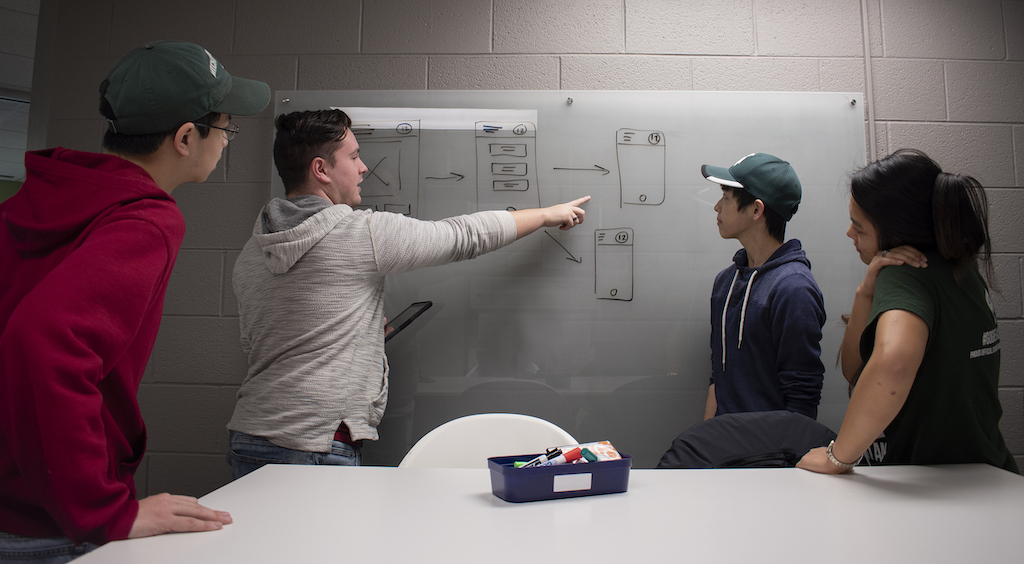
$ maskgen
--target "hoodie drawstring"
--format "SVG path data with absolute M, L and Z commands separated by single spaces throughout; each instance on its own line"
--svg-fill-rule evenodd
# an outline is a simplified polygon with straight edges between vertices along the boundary
M 745 292 L 744 299 L 741 311 L 741 316 L 739 330 L 738 344 L 737 349 L 741 348 L 743 336 L 745 317 L 749 296 L 754 279 L 759 271 L 754 270 L 751 275 L 747 283 L 747 288 Z
M 739 271 L 737 270 L 731 283 L 723 308 L 721 327 L 722 327 L 722 366 L 724 372 L 726 363 L 726 316 L 728 305 L 731 299 L 732 290 L 738 277 Z
M 739 270 L 737 270 L 733 279 L 723 307 L 722 320 L 722 367 L 724 372 L 726 365 L 726 353 L 727 349 L 726 342 L 726 315 L 732 292 L 739 274 Z M 754 279 L 759 271 L 753 270 L 748 281 L 741 310 L 741 315 L 739 327 L 739 333 L 737 349 L 741 348 L 745 321 L 745 315 L 750 293 Z

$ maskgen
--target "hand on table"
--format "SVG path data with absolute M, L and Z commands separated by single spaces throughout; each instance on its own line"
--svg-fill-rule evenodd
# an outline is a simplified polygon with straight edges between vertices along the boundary
M 803 456 L 796 466 L 796 467 L 814 472 L 826 474 L 837 474 L 849 472 L 849 470 L 845 470 L 837 466 L 830 461 L 826 454 L 826 447 L 819 447 L 811 450 Z
M 161 493 L 140 500 L 138 514 L 129 533 L 129 538 L 138 538 L 176 532 L 192 532 L 216 530 L 221 529 L 223 525 L 232 523 L 232 519 L 229 513 L 208 508 L 199 504 L 197 498 Z

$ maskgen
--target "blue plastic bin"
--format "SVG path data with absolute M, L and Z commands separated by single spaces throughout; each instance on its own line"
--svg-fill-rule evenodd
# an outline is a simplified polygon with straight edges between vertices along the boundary
M 488 458 L 492 491 L 494 495 L 508 502 L 523 502 L 625 492 L 627 490 L 631 459 L 630 455 L 621 455 L 623 459 L 579 464 L 566 464 L 545 467 L 515 468 L 514 462 L 531 460 L 540 454 Z

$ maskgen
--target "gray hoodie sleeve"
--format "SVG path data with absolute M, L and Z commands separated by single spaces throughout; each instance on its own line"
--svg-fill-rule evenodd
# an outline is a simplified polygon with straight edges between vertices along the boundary
M 454 217 L 438 221 L 423 221 L 391 213 L 372 213 L 369 223 L 371 241 L 376 262 L 382 274 L 401 272 L 429 266 L 436 266 L 474 258 L 482 254 L 498 249 L 515 241 L 517 233 L 514 217 L 507 211 L 486 211 Z

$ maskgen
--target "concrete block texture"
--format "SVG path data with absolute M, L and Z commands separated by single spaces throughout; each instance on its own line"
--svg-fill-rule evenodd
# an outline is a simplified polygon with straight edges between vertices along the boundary
M 1024 317 L 1024 306 L 1022 306 L 1022 296 L 1024 296 L 1024 286 L 1022 286 L 1022 265 L 1024 265 L 1024 258 L 1020 255 L 1007 255 L 1000 254 L 992 256 L 992 264 L 996 290 L 990 292 L 992 301 L 998 318 L 1003 319 L 1016 319 Z
M 361 53 L 486 53 L 491 51 L 491 2 L 487 0 L 380 0 L 364 3 L 362 43 Z
M 226 172 L 226 181 L 234 183 L 248 182 L 252 183 L 265 182 L 269 183 L 274 172 L 273 157 L 274 123 L 272 115 L 264 117 L 233 117 L 231 122 L 238 126 L 240 131 L 229 144 L 222 159 Z M 273 98 L 269 107 L 274 108 Z
M 429 89 L 464 89 L 468 90 L 489 89 L 556 90 L 560 88 L 559 77 L 559 58 L 551 56 L 431 56 L 429 63 L 427 83 Z
M 998 0 L 882 0 L 881 5 L 881 19 L 885 57 L 1002 60 L 1006 53 L 1001 4 Z
M 864 8 L 867 12 L 869 41 L 870 49 L 870 56 L 876 57 L 880 57 L 884 56 L 884 47 L 882 37 L 881 12 L 880 0 L 864 0 Z
M 1007 59 L 1011 60 L 1020 61 L 1024 60 L 1024 2 L 1016 1 L 1002 3 L 1004 26 L 1004 31 L 1006 39 Z
M 3 9 L 0 13 L 0 35 L 3 39 L 4 53 L 24 58 L 30 59 L 34 57 L 38 16 L 31 14 L 7 9 Z
M 151 359 L 153 367 L 153 382 L 161 383 L 240 385 L 248 371 L 248 361 L 240 345 L 238 318 L 175 317 L 164 316 Z
M 299 59 L 297 86 L 300 90 L 406 89 L 413 90 L 425 89 L 427 82 L 427 58 L 421 56 L 306 56 Z
M 231 482 L 230 469 L 223 454 L 198 455 L 194 454 L 173 454 L 153 453 L 148 456 L 148 496 L 164 492 L 195 497 L 200 497 Z M 227 510 L 227 508 L 213 507 L 218 510 Z M 197 534 L 213 534 L 211 533 L 193 533 Z
M 787 0 L 759 0 L 754 3 L 754 16 L 756 23 L 756 47 L 758 55 L 775 56 L 812 56 L 835 57 L 863 56 L 863 31 L 860 0 L 806 0 L 798 3 Z
M 819 67 L 820 90 L 826 92 L 866 92 L 864 60 L 860 58 L 850 58 L 848 59 L 822 59 L 818 61 Z M 866 108 L 866 104 L 862 102 L 862 107 Z
M 1024 62 L 981 62 L 947 61 L 945 65 L 946 81 L 948 92 L 948 118 L 953 121 L 990 122 L 1024 122 Z
M 945 171 L 972 175 L 986 186 L 1012 186 L 1014 180 L 1011 126 L 1000 125 L 912 123 L 908 122 L 890 122 L 887 127 L 889 136 L 888 145 L 890 151 L 906 147 L 921 149 L 938 162 Z M 1000 252 L 1010 252 L 1005 248 Z
M 76 59 L 60 56 L 55 63 L 51 110 L 51 119 L 81 119 L 94 118 L 103 119 L 98 109 L 100 100 L 99 87 L 121 56 L 112 57 L 104 56 L 86 59 Z
M 755 53 L 753 12 L 751 0 L 706 0 L 682 2 L 671 0 L 637 0 L 626 3 L 625 22 L 625 46 L 628 53 L 690 54 L 697 55 L 751 55 Z
M 221 314 L 221 292 L 224 256 L 222 251 L 190 250 L 186 249 L 179 252 L 167 289 L 164 305 L 164 315 L 197 315 L 216 316 Z
M 0 78 L 0 88 L 17 90 L 24 92 L 30 92 L 32 88 L 33 58 L 32 58 L 0 53 L 0 68 L 4 71 Z
M 994 253 L 1024 253 L 1024 224 L 1021 220 L 1024 215 L 1024 189 L 1016 188 L 1004 189 L 986 188 L 989 205 L 989 224 Z
M 1024 388 L 1001 388 L 999 392 L 999 398 L 1003 411 L 1003 416 L 1000 422 L 1000 430 L 1011 453 L 1016 454 L 1024 454 Z
M 232 283 L 232 276 L 235 263 L 241 251 L 229 251 L 224 253 L 223 270 L 221 293 L 222 315 L 230 317 L 239 315 L 238 302 L 233 290 Z
M 328 2 L 313 0 L 292 0 L 288 2 L 280 2 L 272 0 L 237 0 L 237 2 L 219 2 L 223 4 L 237 4 L 234 17 L 227 20 L 235 22 L 232 54 L 309 54 L 354 53 L 359 52 L 361 5 L 360 0 L 335 0 Z
M 231 53 L 235 11 L 234 2 L 199 0 L 182 0 L 174 2 L 155 0 L 115 1 L 110 25 L 109 52 L 119 58 L 132 49 L 157 40 L 185 40 L 201 45 L 216 57 Z
M 110 52 L 109 46 L 114 5 L 114 0 L 94 0 L 87 2 L 79 0 L 58 0 L 56 30 L 51 32 L 55 36 L 54 49 L 61 57 L 72 58 L 85 58 L 103 56 L 112 54 L 119 58 L 126 53 Z
M 107 127 L 107 121 L 98 117 L 96 119 L 82 120 L 54 120 L 50 122 L 47 131 L 46 147 L 62 147 L 70 149 L 93 152 L 100 152 L 103 134 Z
M 493 33 L 493 53 L 621 53 L 624 49 L 624 3 L 620 0 L 561 0 L 555 3 L 548 0 L 494 0 Z
M 943 64 L 937 61 L 890 59 L 872 59 L 872 67 L 875 119 L 880 120 L 899 120 L 908 121 L 917 120 L 944 121 L 947 117 L 945 84 Z
M 689 90 L 693 87 L 691 58 L 677 56 L 596 55 L 566 55 L 561 58 L 561 88 L 569 90 Z
M 236 387 L 165 385 L 144 384 L 140 386 L 138 398 L 147 429 L 147 452 L 199 453 L 223 453 L 227 446 L 227 433 L 225 426 L 231 415 L 237 391 Z
M 1015 179 L 1014 186 L 1024 186 L 1024 125 L 1014 125 L 1012 135 L 1014 150 L 1014 161 L 1015 165 L 1014 170 Z
M 212 183 L 221 183 L 226 181 L 226 175 L 227 159 L 230 152 L 228 148 L 225 148 L 222 152 L 221 160 L 219 159 L 213 171 L 208 176 L 206 180 L 201 184 Z M 177 188 L 174 193 L 178 193 Z
M 999 321 L 1000 348 L 1001 360 L 1000 386 L 1007 387 L 1017 387 L 1024 386 L 1024 320 L 1007 320 L 1003 319 Z
M 16 11 L 36 15 L 39 13 L 39 0 L 2 0 L 0 3 L 0 8 L 8 10 Z
M 271 100 L 267 107 L 259 116 L 273 118 L 275 105 L 274 94 L 279 90 L 293 90 L 297 88 L 298 63 L 298 56 L 280 56 L 267 55 L 263 56 L 234 56 L 218 57 L 218 59 L 231 75 L 266 82 L 270 88 L 272 96 Z
M 888 129 L 887 124 L 883 122 L 876 123 L 875 132 L 876 143 L 875 146 L 876 154 L 873 156 L 868 153 L 868 160 L 876 160 L 885 156 L 892 152 L 895 148 L 891 150 L 888 144 Z
M 184 185 L 175 190 L 173 194 L 186 219 L 186 233 L 183 244 L 184 249 L 240 249 L 251 235 L 255 220 L 263 206 L 270 198 L 270 185 L 269 178 L 262 184 L 223 184 L 213 183 Z M 269 167 L 265 175 L 270 176 Z
M 135 484 L 137 497 L 140 499 L 148 496 L 148 466 L 149 455 L 144 455 L 142 460 L 133 477 Z
M 758 57 L 752 58 L 720 57 L 698 57 L 693 59 L 693 90 L 726 91 L 818 91 L 820 87 L 818 63 L 815 59 Z

